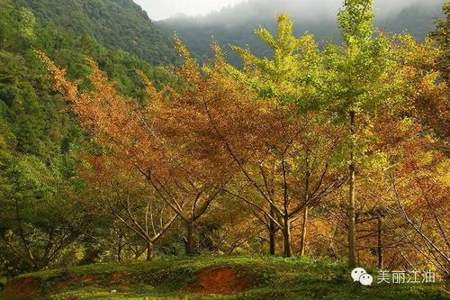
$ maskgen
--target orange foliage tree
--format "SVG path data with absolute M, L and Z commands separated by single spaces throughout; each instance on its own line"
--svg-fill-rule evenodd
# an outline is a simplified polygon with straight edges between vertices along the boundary
M 182 109 L 177 111 L 178 115 L 173 115 L 178 107 L 169 101 L 187 97 L 192 88 L 186 88 L 180 95 L 172 91 L 172 98 L 166 99 L 149 84 L 147 89 L 152 101 L 148 106 L 141 106 L 134 101 L 119 94 L 112 83 L 108 82 L 104 73 L 100 71 L 94 62 L 90 61 L 91 69 L 90 81 L 93 87 L 86 91 L 80 89 L 76 83 L 69 81 L 65 78 L 65 71 L 56 67 L 45 55 L 39 54 L 50 69 L 56 89 L 65 96 L 78 118 L 81 125 L 92 137 L 94 141 L 104 147 L 107 155 L 117 162 L 144 177 L 147 183 L 153 190 L 150 197 L 156 193 L 182 220 L 186 226 L 186 252 L 190 254 L 194 251 L 193 246 L 193 230 L 198 219 L 205 214 L 212 202 L 219 197 L 228 179 L 224 169 L 219 167 L 223 161 L 196 149 L 197 137 L 189 130 L 189 120 L 184 117 Z

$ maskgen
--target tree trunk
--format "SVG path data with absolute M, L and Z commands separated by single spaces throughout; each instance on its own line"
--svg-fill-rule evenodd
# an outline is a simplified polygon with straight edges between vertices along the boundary
M 189 256 L 194 254 L 193 245 L 193 223 L 191 222 L 186 222 L 186 233 L 185 250 L 187 255 L 189 255 Z
M 304 256 L 305 252 L 306 242 L 307 224 L 308 220 L 308 214 L 309 210 L 308 206 L 306 206 L 303 213 L 303 220 L 301 234 L 301 240 L 299 256 Z
M 382 218 L 378 216 L 377 223 L 378 242 L 378 247 L 377 251 L 378 257 L 378 269 L 381 270 L 383 269 L 384 262 L 383 253 L 383 249 L 382 230 Z
M 120 240 L 119 243 L 117 250 L 117 258 L 118 262 L 122 262 L 122 250 L 123 248 Z
M 276 234 L 273 228 L 270 228 L 269 231 L 269 252 L 272 256 L 276 255 Z
M 355 157 L 354 140 L 356 136 L 356 129 L 355 112 L 351 110 L 350 115 L 351 144 L 350 155 L 349 177 L 350 184 L 349 188 L 348 211 L 348 230 L 349 264 L 350 267 L 356 267 L 356 228 L 355 211 L 356 193 L 355 189 L 356 165 Z
M 284 244 L 284 257 L 291 257 L 292 253 L 291 252 L 291 242 L 290 223 L 289 218 L 290 217 L 286 216 L 284 218 L 283 230 Z
M 276 253 L 276 233 L 277 229 L 275 224 L 273 220 L 271 218 L 269 221 L 269 249 L 270 255 L 275 255 Z M 273 208 L 273 206 L 270 213 L 273 218 L 275 218 L 275 212 Z
M 153 243 L 151 241 L 147 241 L 146 250 L 146 260 L 148 261 L 152 260 L 153 256 Z
M 118 262 L 122 262 L 122 252 L 125 244 L 124 239 L 124 237 L 121 231 L 119 229 L 119 232 L 117 234 L 117 260 Z

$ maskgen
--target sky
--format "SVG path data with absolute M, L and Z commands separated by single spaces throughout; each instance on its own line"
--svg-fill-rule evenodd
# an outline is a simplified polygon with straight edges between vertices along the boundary
M 191 16 L 202 15 L 221 9 L 221 8 L 245 1 L 246 0 L 133 0 L 138 4 L 145 10 L 146 10 L 149 16 L 153 20 L 161 20 L 173 16 L 182 14 Z

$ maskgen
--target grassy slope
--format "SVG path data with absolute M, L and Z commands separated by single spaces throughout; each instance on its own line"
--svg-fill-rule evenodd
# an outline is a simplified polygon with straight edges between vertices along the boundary
M 24 275 L 20 277 L 33 277 L 42 280 L 45 291 L 55 290 L 54 286 L 62 282 L 67 282 L 67 278 L 94 275 L 96 279 L 95 283 L 75 281 L 69 285 L 65 284 L 52 293 L 51 299 L 147 299 L 200 299 L 353 299 L 450 299 L 443 285 L 398 285 L 363 287 L 350 281 L 347 268 L 339 263 L 293 259 L 235 257 L 231 258 L 221 257 L 199 257 L 197 258 L 160 259 L 149 263 L 123 264 L 107 264 L 93 265 L 73 268 L 69 270 L 54 270 Z M 252 281 L 253 288 L 241 295 L 213 296 L 187 295 L 186 288 L 196 281 L 196 272 L 207 267 L 214 266 L 231 266 L 239 275 Z M 119 282 L 111 285 L 112 274 L 120 272 L 129 274 Z M 110 293 L 114 288 L 118 293 Z

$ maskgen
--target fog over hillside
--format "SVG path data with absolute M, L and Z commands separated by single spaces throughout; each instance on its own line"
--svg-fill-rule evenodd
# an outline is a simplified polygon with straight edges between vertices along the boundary
M 336 21 L 336 16 L 344 0 L 249 0 L 207 15 L 194 17 L 180 16 L 164 20 L 157 23 L 169 34 L 177 33 L 188 45 L 199 58 L 206 58 L 210 56 L 209 45 L 213 38 L 226 47 L 228 44 L 247 45 L 260 55 L 268 55 L 267 50 L 254 35 L 254 30 L 258 27 L 263 26 L 275 30 L 276 16 L 283 13 L 292 17 L 296 24 L 295 29 L 297 34 L 308 32 L 314 34 L 319 43 L 327 41 L 337 41 L 341 38 Z M 376 16 L 376 25 L 380 30 L 391 33 L 409 32 L 418 39 L 423 39 L 429 32 L 433 30 L 436 19 L 442 15 L 442 8 L 444 0 L 376 0 L 374 8 Z
M 169 22 L 178 19 L 185 19 L 199 24 L 218 23 L 227 23 L 230 21 L 244 22 L 250 19 L 257 19 L 272 18 L 277 15 L 282 13 L 286 13 L 295 18 L 303 18 L 307 20 L 318 18 L 328 18 L 335 19 L 337 13 L 339 9 L 343 4 L 344 0 L 249 0 L 233 6 L 230 6 L 218 11 L 205 16 L 194 17 L 180 16 L 168 19 Z M 413 7 L 421 7 L 427 9 L 431 8 L 442 7 L 444 0 L 375 0 L 375 11 L 378 19 L 384 19 L 393 15 L 397 14 L 403 10 Z

